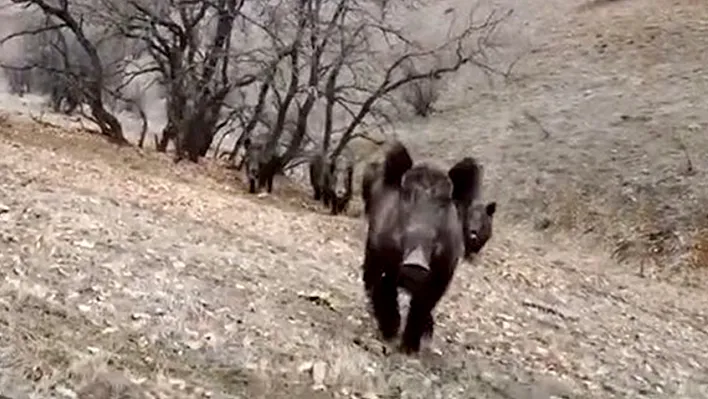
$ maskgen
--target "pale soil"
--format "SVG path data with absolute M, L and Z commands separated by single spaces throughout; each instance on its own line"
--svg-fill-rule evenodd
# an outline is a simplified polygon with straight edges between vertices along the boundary
M 167 158 L 131 149 L 118 150 L 86 134 L 37 126 L 14 116 L 0 128 L 0 365 L 0 393 L 10 397 L 71 397 L 83 387 L 80 397 L 110 397 L 91 381 L 134 390 L 131 397 L 366 397 L 453 398 L 643 397 L 708 398 L 708 298 L 704 288 L 705 271 L 687 268 L 682 257 L 705 216 L 706 182 L 706 61 L 708 8 L 702 1 L 617 0 L 586 8 L 581 1 L 517 1 L 511 32 L 501 43 L 504 58 L 525 49 L 535 49 L 518 64 L 516 82 L 491 88 L 470 75 L 453 84 L 438 116 L 397 126 L 398 133 L 421 155 L 449 162 L 469 153 L 485 161 L 486 196 L 501 202 L 494 237 L 475 264 L 462 264 L 449 293 L 436 309 L 437 330 L 431 346 L 415 359 L 402 356 L 378 340 L 362 294 L 359 268 L 365 227 L 361 219 L 326 216 L 294 188 L 280 183 L 273 198 L 245 196 L 228 171 L 212 164 L 174 166 Z M 618 263 L 609 250 L 641 255 L 660 244 L 645 238 L 665 229 L 670 232 L 655 261 Z M 678 136 L 685 143 L 695 171 L 686 174 L 686 156 L 676 145 Z M 535 231 L 544 217 L 551 223 L 550 229 Z M 645 275 L 680 279 L 639 278 L 640 263 Z

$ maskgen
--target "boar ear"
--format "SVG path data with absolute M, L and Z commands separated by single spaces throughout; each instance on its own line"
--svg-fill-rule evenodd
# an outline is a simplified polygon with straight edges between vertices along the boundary
M 473 157 L 465 157 L 450 168 L 448 172 L 448 176 L 452 182 L 453 186 L 453 191 L 452 196 L 453 200 L 470 204 L 479 194 L 483 169 Z
M 413 165 L 413 161 L 406 147 L 397 140 L 387 152 L 385 157 L 383 170 L 384 182 L 387 186 L 400 186 L 402 177 Z
M 485 208 L 486 214 L 491 217 L 492 216 L 495 214 L 496 210 L 497 203 L 494 201 L 489 203 L 488 203 Z
M 245 139 L 243 145 L 245 150 L 249 148 L 251 144 L 251 140 L 250 137 Z

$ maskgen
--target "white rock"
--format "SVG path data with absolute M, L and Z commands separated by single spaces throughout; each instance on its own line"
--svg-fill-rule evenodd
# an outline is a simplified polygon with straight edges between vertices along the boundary
M 54 390 L 58 395 L 60 398 L 65 399 L 74 399 L 78 397 L 76 393 L 72 390 L 66 387 L 59 385 L 54 388 Z
M 326 374 L 326 370 L 327 364 L 323 361 L 318 361 L 313 364 L 312 370 L 313 386 L 313 390 L 325 390 L 324 381 Z

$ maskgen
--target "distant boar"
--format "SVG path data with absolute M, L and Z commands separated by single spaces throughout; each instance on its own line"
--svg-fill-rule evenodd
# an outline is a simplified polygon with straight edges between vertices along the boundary
M 353 181 L 354 163 L 352 157 L 342 154 L 334 160 L 329 169 L 326 195 L 331 206 L 331 214 L 336 215 L 340 213 L 345 212 L 351 199 L 353 190 Z
M 265 185 L 268 193 L 272 192 L 273 179 L 274 173 L 269 173 L 268 169 L 270 165 L 271 158 L 266 153 L 266 145 L 262 142 L 254 142 L 249 138 L 245 138 L 244 145 L 245 152 L 244 157 L 244 161 L 246 168 L 246 174 L 249 184 L 249 193 L 253 194 L 261 190 Z
M 364 206 L 364 211 L 365 215 L 368 215 L 370 206 L 371 198 L 371 194 L 372 186 L 377 178 L 381 175 L 382 171 L 382 164 L 379 162 L 371 162 L 366 165 L 363 173 L 362 182 L 361 193 L 362 199 Z
M 326 177 L 325 172 L 325 156 L 321 153 L 317 153 L 310 158 L 309 165 L 309 173 L 310 183 L 313 189 L 313 199 L 316 201 L 323 201 L 323 193 L 326 182 L 325 181 Z
M 438 168 L 424 164 L 415 165 L 405 146 L 397 142 L 389 150 L 381 167 L 381 174 L 368 186 L 368 229 L 363 268 L 364 286 L 373 308 L 378 327 L 384 339 L 390 340 L 397 334 L 400 323 L 397 295 L 397 288 L 406 277 L 415 282 L 407 287 L 411 293 L 410 308 L 402 338 L 401 350 L 408 353 L 419 351 L 421 338 L 425 336 L 432 336 L 434 323 L 432 311 L 447 290 L 458 263 L 465 253 L 465 245 L 463 231 L 463 220 L 458 210 L 459 205 L 474 196 L 479 184 L 478 178 L 480 174 L 476 163 L 461 161 L 447 173 Z
M 314 199 L 323 202 L 325 206 L 330 207 L 332 216 L 346 211 L 352 196 L 353 175 L 354 167 L 352 157 L 342 154 L 336 158 L 334 162 L 330 163 L 322 154 L 317 154 L 311 159 L 309 171 L 310 177 L 310 181 L 314 191 Z

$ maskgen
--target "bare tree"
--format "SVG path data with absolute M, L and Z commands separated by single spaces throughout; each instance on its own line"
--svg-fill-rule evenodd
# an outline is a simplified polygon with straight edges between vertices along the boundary
M 43 65 L 25 65 L 21 67 L 11 69 L 27 70 L 36 67 L 43 67 L 66 82 L 71 91 L 64 90 L 64 95 L 69 92 L 69 108 L 75 108 L 81 100 L 85 101 L 89 107 L 91 112 L 90 119 L 97 124 L 102 134 L 116 143 L 127 144 L 120 122 L 106 107 L 104 103 L 106 80 L 106 75 L 103 63 L 96 44 L 90 39 L 86 32 L 82 17 L 83 12 L 73 13 L 75 4 L 70 4 L 69 0 L 59 0 L 54 4 L 44 0 L 12 0 L 13 3 L 39 9 L 46 17 L 46 22 L 40 28 L 23 30 L 10 35 L 3 39 L 3 43 L 14 38 L 29 35 L 36 35 L 47 32 L 56 32 L 59 43 L 53 43 L 53 49 L 57 51 L 62 58 L 65 68 L 56 68 Z M 66 67 L 77 61 L 71 59 L 66 44 L 65 32 L 70 33 L 76 41 L 84 53 L 80 61 L 85 61 L 85 65 Z M 57 101 L 58 93 L 54 93 L 53 101 Z
M 335 94 L 327 96 L 335 98 L 337 104 L 346 110 L 350 118 L 340 125 L 343 132 L 331 155 L 334 160 L 353 138 L 357 137 L 356 130 L 375 111 L 374 106 L 381 102 L 395 102 L 391 95 L 396 91 L 408 85 L 423 81 L 440 79 L 449 74 L 456 73 L 463 65 L 473 65 L 488 72 L 496 72 L 495 68 L 484 63 L 484 48 L 488 43 L 487 39 L 509 13 L 498 16 L 493 12 L 478 24 L 472 19 L 455 34 L 449 28 L 447 37 L 432 43 L 422 43 L 402 28 L 387 22 L 385 11 L 382 17 L 376 18 L 368 23 L 354 22 L 355 29 L 350 28 L 349 50 L 346 46 L 340 46 L 339 57 L 343 59 L 350 77 L 341 83 L 330 85 Z M 389 44 L 381 50 L 375 49 L 372 44 L 376 38 Z M 411 69 L 410 65 L 420 65 L 419 69 Z M 359 63 L 355 62 L 363 58 L 369 62 Z M 385 54 L 383 60 L 380 54 Z
M 245 1 L 235 0 L 156 2 L 129 0 L 124 3 L 103 0 L 103 18 L 128 38 L 141 41 L 153 62 L 151 69 L 159 72 L 161 83 L 165 88 L 167 103 L 167 123 L 158 144 L 158 151 L 165 151 L 170 142 L 175 143 L 176 161 L 186 156 L 193 162 L 206 154 L 218 130 L 224 127 L 223 118 L 226 97 L 236 89 L 256 83 L 256 76 L 250 73 L 236 74 L 231 68 L 242 58 L 248 58 L 248 54 L 232 54 L 231 40 L 235 22 Z
M 268 128 L 267 152 L 271 158 L 267 170 L 260 173 L 276 174 L 301 153 L 303 145 L 307 140 L 313 110 L 320 105 L 324 106 L 322 129 L 321 152 L 329 155 L 329 162 L 333 163 L 351 140 L 365 135 L 357 128 L 368 125 L 378 125 L 391 119 L 382 104 L 388 104 L 390 109 L 397 107 L 394 92 L 412 84 L 435 81 L 467 64 L 473 64 L 490 71 L 495 70 L 483 62 L 482 54 L 487 38 L 504 18 L 493 14 L 480 23 L 470 22 L 456 33 L 452 33 L 432 43 L 423 44 L 402 26 L 393 22 L 390 15 L 396 14 L 391 3 L 372 0 L 341 0 L 334 2 L 319 0 L 301 0 L 271 8 L 265 20 L 246 14 L 243 18 L 262 29 L 289 62 L 271 64 L 272 70 L 260 76 L 268 78 L 262 84 L 256 108 L 261 109 L 268 94 L 276 98 L 277 119 Z M 292 111 L 296 114 L 293 132 L 285 129 L 286 118 Z M 247 133 L 260 122 L 255 116 L 247 126 Z M 285 147 L 281 154 L 275 150 L 280 146 Z M 336 139 L 334 149 L 330 148 Z
M 403 101 L 412 107 L 415 114 L 419 116 L 426 117 L 432 112 L 434 103 L 439 99 L 440 93 L 440 89 L 439 85 L 440 81 L 439 77 L 432 76 L 427 78 L 413 81 L 403 86 L 401 94 Z M 420 73 L 418 69 L 412 62 L 404 69 L 404 76 L 407 78 Z
M 67 55 L 46 63 L 72 80 L 71 87 L 81 87 L 81 99 L 90 105 L 93 117 L 106 135 L 113 136 L 120 125 L 104 106 L 104 99 L 130 109 L 144 120 L 139 146 L 144 140 L 147 124 L 144 101 L 138 96 L 126 94 L 123 89 L 140 75 L 155 74 L 165 97 L 167 122 L 156 145 L 159 151 L 165 151 L 170 143 L 175 144 L 175 161 L 185 158 L 194 161 L 205 156 L 220 130 L 239 135 L 230 154 L 232 161 L 244 142 L 254 134 L 265 134 L 265 171 L 266 179 L 301 161 L 310 143 L 319 141 L 319 150 L 332 164 L 351 140 L 367 136 L 363 131 L 390 123 L 396 112 L 400 112 L 401 93 L 429 85 L 432 89 L 420 94 L 418 113 L 427 113 L 438 92 L 435 82 L 465 65 L 474 65 L 487 71 L 495 71 L 482 57 L 490 35 L 504 18 L 493 13 L 481 22 L 471 21 L 454 29 L 452 20 L 445 36 L 422 40 L 426 35 L 409 28 L 404 16 L 412 13 L 411 7 L 425 7 L 427 0 L 405 0 L 397 3 L 378 0 L 298 0 L 290 1 L 260 0 L 249 2 L 242 0 L 78 0 L 70 8 L 67 0 L 12 0 L 18 4 L 37 7 L 47 16 L 47 25 L 13 35 L 63 33 L 47 41 L 54 48 L 70 47 L 63 32 L 69 32 L 85 55 L 83 63 L 72 61 L 66 64 Z M 102 43 L 112 41 L 112 47 L 123 47 L 120 58 L 100 53 Z M 150 60 L 139 68 L 128 69 L 128 55 Z M 102 34 L 88 35 L 87 25 L 96 28 Z M 66 48 L 53 54 L 72 54 Z
M 290 44 L 290 77 L 286 91 L 280 104 L 278 121 L 272 129 L 269 143 L 271 152 L 282 138 L 284 118 L 293 103 L 298 112 L 296 128 L 284 153 L 280 155 L 273 154 L 270 173 L 276 173 L 298 154 L 308 129 L 308 118 L 316 103 L 324 102 L 324 119 L 322 129 L 321 153 L 329 155 L 329 164 L 333 163 L 352 139 L 365 136 L 357 128 L 389 122 L 391 116 L 382 105 L 386 104 L 395 110 L 397 102 L 393 92 L 414 84 L 439 80 L 445 75 L 457 72 L 463 65 L 472 64 L 494 73 L 494 68 L 484 63 L 483 55 L 487 40 L 506 15 L 498 16 L 493 13 L 477 24 L 472 20 L 456 33 L 448 28 L 449 35 L 431 43 L 422 43 L 403 27 L 390 20 L 390 15 L 397 14 L 390 3 L 370 0 L 340 0 L 334 3 L 321 0 L 300 0 L 290 14 L 297 17 L 296 28 L 288 34 L 295 39 Z M 336 135 L 338 139 L 334 149 L 330 148 Z M 273 37 L 279 32 L 270 32 Z

